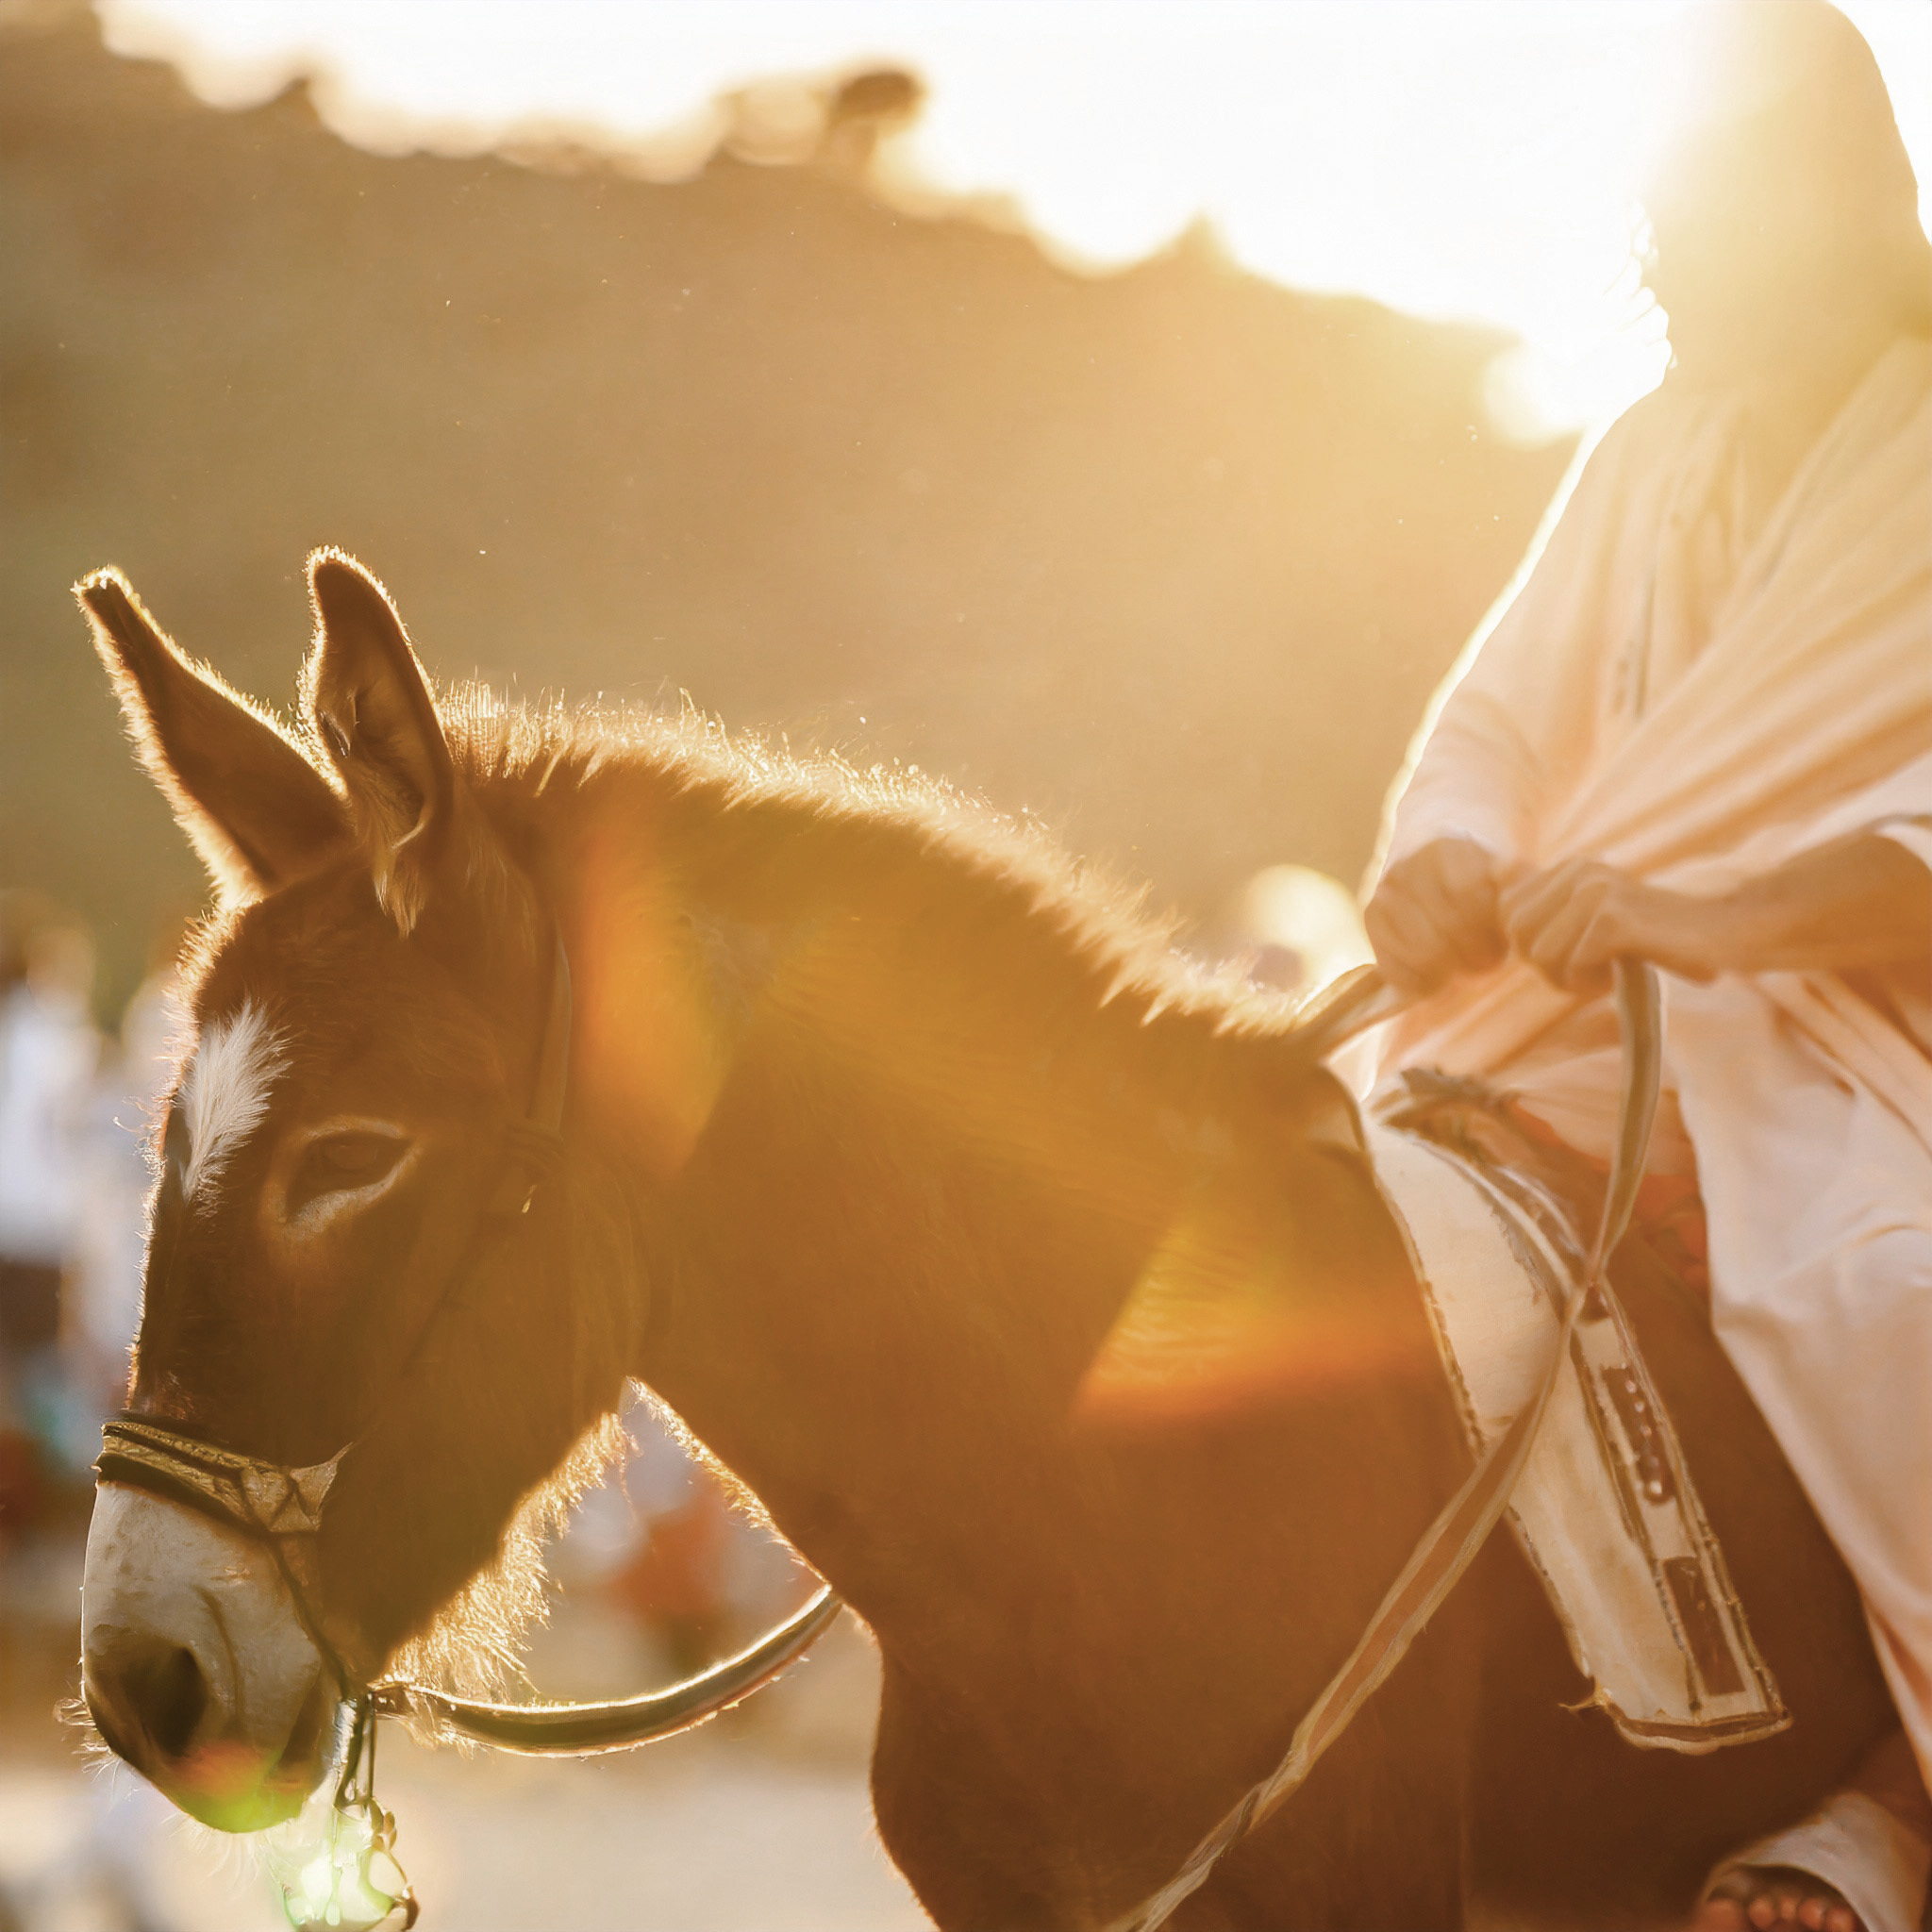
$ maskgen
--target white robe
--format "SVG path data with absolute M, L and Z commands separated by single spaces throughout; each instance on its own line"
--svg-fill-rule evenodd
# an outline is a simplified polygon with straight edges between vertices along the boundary
M 1458 833 L 1524 869 L 1590 855 L 1664 887 L 1713 892 L 1851 830 L 1882 829 L 1932 865 L 1932 342 L 1904 337 L 1871 369 L 1757 529 L 1748 525 L 1734 410 L 1667 385 L 1619 420 L 1591 456 L 1532 566 L 1445 685 L 1397 791 L 1382 863 Z M 1669 1083 L 1653 1168 L 1697 1172 L 1707 1215 L 1715 1328 L 1858 1582 L 1880 1658 L 1924 1773 L 1932 1785 L 1932 1018 L 1902 977 L 1874 1004 L 1837 974 L 1779 973 L 1667 984 Z M 1490 1076 L 1584 1152 L 1607 1154 L 1618 1078 L 1614 1025 L 1605 1001 L 1578 1002 L 1516 961 L 1446 988 L 1386 1031 L 1380 1077 L 1421 1064 Z

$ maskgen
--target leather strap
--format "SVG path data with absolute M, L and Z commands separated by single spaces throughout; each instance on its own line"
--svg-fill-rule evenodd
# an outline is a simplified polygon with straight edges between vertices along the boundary
M 1109 1925 L 1107 1932 L 1158 1932 L 1177 1907 L 1208 1880 L 1224 1854 L 1298 1790 L 1321 1757 L 1393 1670 L 1471 1564 L 1507 1507 L 1568 1353 L 1573 1331 L 1627 1226 L 1642 1176 L 1661 1084 L 1662 1001 L 1655 969 L 1643 962 L 1619 959 L 1615 968 L 1615 995 L 1624 1050 L 1618 1135 L 1602 1215 L 1588 1262 L 1566 1298 L 1551 1358 L 1535 1396 L 1487 1452 L 1425 1533 L 1349 1656 L 1310 1706 L 1275 1771 L 1249 1789 L 1196 1846 L 1173 1880 Z M 1364 970 L 1345 991 L 1340 1024 L 1332 1025 L 1324 1052 L 1393 1010 Z
M 146 1489 L 265 1537 L 316 1534 L 321 1509 L 346 1448 L 325 1462 L 298 1469 L 282 1467 L 177 1434 L 138 1417 L 122 1417 L 103 1424 L 103 1451 L 94 1468 L 98 1479 Z
M 624 1700 L 550 1705 L 506 1704 L 460 1698 L 404 1682 L 379 1686 L 372 1692 L 375 1714 L 420 1717 L 479 1743 L 524 1755 L 592 1756 L 656 1741 L 703 1722 L 773 1681 L 827 1629 L 843 1606 L 828 1587 L 820 1589 L 797 1613 L 740 1654 L 680 1684 Z

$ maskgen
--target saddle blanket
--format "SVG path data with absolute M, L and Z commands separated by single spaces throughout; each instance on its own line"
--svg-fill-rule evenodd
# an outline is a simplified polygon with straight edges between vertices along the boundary
M 1666 1412 L 1613 1291 L 1604 1283 L 1583 1311 L 1508 1509 L 1514 1535 L 1541 1580 L 1579 1670 L 1595 1683 L 1594 1699 L 1633 1743 L 1695 1754 L 1771 1735 L 1790 1722 L 1773 1677 L 1757 1650 Z M 1376 1180 L 1406 1239 L 1470 1442 L 1478 1453 L 1502 1434 L 1540 1388 L 1558 1335 L 1559 1312 L 1583 1264 L 1582 1246 L 1560 1238 L 1568 1220 L 1555 1200 L 1526 1177 L 1495 1175 L 1433 1141 L 1372 1120 L 1364 1123 Z

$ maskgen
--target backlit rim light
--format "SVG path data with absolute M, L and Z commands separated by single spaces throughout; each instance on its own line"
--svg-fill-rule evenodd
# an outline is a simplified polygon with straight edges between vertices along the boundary
M 474 153 L 506 143 L 572 141 L 610 150 L 645 176 L 675 179 L 702 165 L 732 125 L 722 97 L 747 91 L 770 120 L 812 112 L 806 90 L 773 76 L 824 82 L 877 63 L 913 68 L 929 91 L 918 123 L 884 144 L 874 170 L 881 192 L 917 207 L 958 196 L 998 203 L 1070 266 L 1105 271 L 1144 258 L 1203 222 L 1241 267 L 1303 291 L 1358 292 L 1420 316 L 1499 323 L 1526 342 L 1495 402 L 1527 436 L 1604 417 L 1656 382 L 1664 358 L 1629 271 L 1632 207 L 1659 32 L 1696 0 L 100 0 L 107 42 L 115 52 L 174 59 L 204 98 L 227 107 L 258 102 L 308 73 L 323 117 L 344 138 L 382 152 Z M 1932 182 L 1932 8 L 1919 0 L 1840 0 L 1878 55 L 1923 184 Z

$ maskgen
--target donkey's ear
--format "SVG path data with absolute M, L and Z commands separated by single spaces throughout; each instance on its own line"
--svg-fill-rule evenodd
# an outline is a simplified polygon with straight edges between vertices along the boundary
M 342 778 L 359 834 L 372 858 L 378 896 L 406 931 L 414 924 L 435 865 L 448 846 L 459 806 L 458 781 L 427 680 L 396 611 L 379 582 L 352 558 L 331 548 L 312 554 L 308 566 L 318 630 L 307 675 L 308 702 L 319 736 Z
M 112 569 L 93 573 L 75 588 L 92 627 L 97 649 L 114 682 L 138 755 L 173 806 L 176 817 L 226 896 L 255 898 L 304 875 L 348 849 L 348 814 L 325 780 L 271 718 L 231 690 L 210 668 L 193 666 L 151 619 L 124 577 Z

